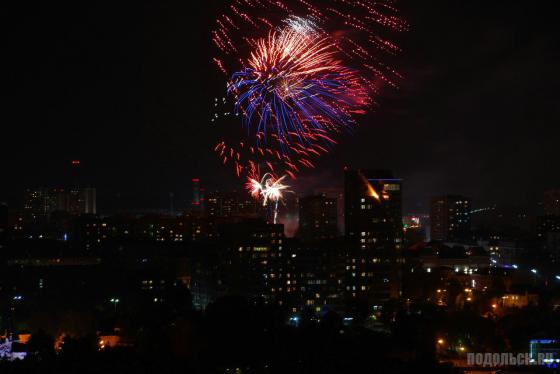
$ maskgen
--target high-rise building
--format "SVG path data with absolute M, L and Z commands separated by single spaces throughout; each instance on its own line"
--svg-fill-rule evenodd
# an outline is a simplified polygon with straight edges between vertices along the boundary
M 324 194 L 326 197 L 335 199 L 337 207 L 337 221 L 338 235 L 341 236 L 345 233 L 344 226 L 344 191 L 343 187 L 332 187 L 330 188 L 322 188 L 319 190 L 315 191 L 315 194 Z
M 206 201 L 205 211 L 207 216 L 211 217 L 222 218 L 240 217 L 241 218 L 256 218 L 264 216 L 265 211 L 261 203 L 253 198 L 249 194 L 242 192 L 220 192 L 216 191 L 214 192 L 210 192 Z
M 316 240 L 327 239 L 332 239 L 337 237 L 337 203 L 336 198 L 330 198 L 323 194 L 316 195 L 304 197 L 299 199 L 299 236 L 304 239 Z
M 81 188 L 82 199 L 83 203 L 83 213 L 88 214 L 97 214 L 96 195 L 96 189 L 91 187 Z
M 65 211 L 73 215 L 91 214 L 93 215 L 97 214 L 96 188 L 83 186 L 91 186 L 86 180 L 81 160 L 77 159 L 71 160 L 69 188 L 62 192 L 61 196 L 59 198 L 59 210 Z
M 24 212 L 27 220 L 39 222 L 48 220 L 50 214 L 55 211 L 60 210 L 65 210 L 66 208 L 65 202 L 66 198 L 65 191 L 62 189 L 40 188 L 35 188 L 33 189 L 26 189 L 24 197 Z
M 243 294 L 248 297 L 263 297 L 267 302 L 272 301 L 282 303 L 283 293 L 286 287 L 290 285 L 291 274 L 283 266 L 283 255 L 286 251 L 284 240 L 284 227 L 280 224 L 271 224 L 261 220 L 249 220 L 233 224 L 227 224 L 221 227 L 220 232 L 222 238 L 227 245 L 226 251 L 222 257 L 225 268 L 224 273 L 226 274 L 224 282 L 232 293 Z
M 91 187 L 87 187 L 85 188 L 72 188 L 67 191 L 64 196 L 65 201 L 64 204 L 64 208 L 60 209 L 68 212 L 73 215 L 90 214 L 97 214 L 96 203 L 96 189 Z
M 552 189 L 544 192 L 544 209 L 545 215 L 554 216 L 560 216 L 560 189 Z
M 204 209 L 204 189 L 200 187 L 200 179 L 198 178 L 193 178 L 192 181 L 192 195 L 191 208 L 193 212 L 202 212 Z
M 458 195 L 447 195 L 433 198 L 431 202 L 430 219 L 430 226 L 431 240 L 444 241 L 470 241 L 471 218 L 470 220 L 471 202 L 470 198 Z
M 56 188 L 43 188 L 27 189 L 24 198 L 24 212 L 28 220 L 39 222 L 48 220 L 51 213 L 57 211 L 65 211 L 71 214 L 77 215 L 84 214 L 96 214 L 96 188 L 86 187 L 88 188 L 72 188 L 68 190 Z
M 396 298 L 400 296 L 400 274 L 403 231 L 402 220 L 402 180 L 393 177 L 392 172 L 388 171 L 362 170 L 346 170 L 345 175 L 345 232 L 349 247 L 346 268 L 347 272 L 346 293 L 353 298 L 365 298 L 371 302 L 383 302 L 390 298 Z
M 291 313 L 297 313 L 307 310 L 318 312 L 329 310 L 342 311 L 344 304 L 343 296 L 344 292 L 346 243 L 340 239 L 334 240 L 330 239 L 311 242 L 305 242 L 296 239 L 288 241 L 286 248 L 289 252 L 283 258 L 282 265 L 289 278 L 285 279 L 283 289 L 286 306 Z

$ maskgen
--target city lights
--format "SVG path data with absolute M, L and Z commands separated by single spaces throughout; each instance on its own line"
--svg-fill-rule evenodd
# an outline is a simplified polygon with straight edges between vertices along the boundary
M 0 187 L 0 373 L 151 373 L 186 372 L 236 374 L 277 373 L 448 373 L 555 372 L 560 368 L 560 196 L 558 103 L 560 98 L 560 32 L 556 2 L 347 0 L 220 0 L 205 2 L 175 0 L 140 3 L 45 2 L 39 6 L 26 2 L 6 2 L 5 80 L 2 183 Z

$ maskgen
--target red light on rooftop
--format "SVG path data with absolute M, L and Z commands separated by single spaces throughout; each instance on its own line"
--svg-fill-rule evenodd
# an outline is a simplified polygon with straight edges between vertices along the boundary
M 192 182 L 199 182 L 200 181 L 199 178 L 194 178 L 193 177 Z
M 80 160 L 72 160 L 71 163 L 73 165 L 79 165 L 81 163 Z

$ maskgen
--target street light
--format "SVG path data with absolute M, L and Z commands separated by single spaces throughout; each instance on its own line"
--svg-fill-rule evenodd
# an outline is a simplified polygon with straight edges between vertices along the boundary
M 531 269 L 531 271 L 533 274 L 537 274 L 537 270 L 535 269 Z
M 116 313 L 117 305 L 120 301 L 120 299 L 118 298 L 111 298 L 110 301 L 114 306 L 114 310 Z

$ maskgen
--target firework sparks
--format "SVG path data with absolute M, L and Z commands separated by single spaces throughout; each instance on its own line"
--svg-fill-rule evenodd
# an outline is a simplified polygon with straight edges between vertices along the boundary
M 248 188 L 252 195 L 263 199 L 265 205 L 268 200 L 281 199 L 282 189 L 275 190 L 274 181 L 280 182 L 285 176 L 294 179 L 303 169 L 315 167 L 315 160 L 334 146 L 342 133 L 352 133 L 358 123 L 357 117 L 376 104 L 376 97 L 383 86 L 397 87 L 402 76 L 382 58 L 400 53 L 399 47 L 384 36 L 387 31 L 399 32 L 408 30 L 408 24 L 400 18 L 391 0 L 231 0 L 227 12 L 217 18 L 211 37 L 217 49 L 213 59 L 218 69 L 227 76 L 228 107 L 212 119 L 213 123 L 227 118 L 227 131 L 231 132 L 231 118 L 239 116 L 243 124 L 236 135 L 225 134 L 215 145 L 215 150 L 224 165 L 233 165 L 238 177 L 255 176 L 255 170 L 262 169 L 270 178 L 270 187 L 260 178 L 249 178 Z M 277 181 L 272 175 L 284 175 Z M 225 100 L 214 105 L 226 105 Z
M 284 192 L 288 191 L 289 186 L 281 182 L 287 177 L 285 176 L 278 178 L 269 173 L 265 173 L 260 180 L 254 176 L 248 178 L 246 185 L 247 189 L 254 198 L 258 199 L 262 199 L 263 206 L 267 206 L 271 202 L 273 209 L 273 223 L 277 224 L 278 208 L 278 203 L 282 200 Z
M 287 185 L 281 182 L 287 177 L 285 176 L 278 178 L 269 173 L 265 173 L 260 180 L 249 177 L 246 185 L 247 189 L 253 197 L 262 199 L 263 206 L 266 206 L 270 202 L 276 203 L 283 198 L 283 193 L 290 187 Z
M 284 1 L 272 0 L 232 0 L 228 12 L 217 17 L 212 39 L 218 52 L 214 60 L 219 69 L 227 74 L 238 70 L 240 56 L 254 48 L 258 39 L 264 37 L 272 30 L 276 30 L 282 23 L 303 34 L 320 29 L 326 34 L 335 35 L 336 48 L 350 60 L 360 70 L 369 71 L 369 80 L 374 81 L 379 75 L 392 82 L 398 81 L 399 75 L 391 66 L 385 63 L 378 56 L 384 54 L 395 54 L 400 51 L 399 47 L 384 37 L 387 31 L 400 32 L 408 30 L 409 26 L 398 14 L 398 10 L 393 6 L 391 0 L 288 0 Z
M 345 67 L 336 57 L 337 51 L 332 40 L 313 28 L 312 24 L 306 24 L 302 21 L 293 21 L 284 28 L 270 33 L 266 39 L 256 40 L 256 47 L 247 62 L 247 68 L 233 74 L 232 79 L 228 86 L 228 92 L 236 97 L 235 110 L 243 114 L 245 125 L 266 139 L 269 134 L 274 134 L 288 144 L 297 143 L 307 145 L 313 142 L 309 137 L 314 129 L 336 132 L 353 124 L 351 113 L 362 108 L 369 102 L 366 89 L 361 78 L 353 71 Z M 258 138 L 259 146 L 262 141 Z

